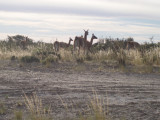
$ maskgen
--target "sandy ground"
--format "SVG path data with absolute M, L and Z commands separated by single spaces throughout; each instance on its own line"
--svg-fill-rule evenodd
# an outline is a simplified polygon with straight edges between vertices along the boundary
M 23 103 L 22 95 L 23 97 L 23 91 L 28 95 L 32 95 L 33 92 L 36 92 L 38 96 L 42 99 L 44 105 L 51 105 L 52 109 L 52 114 L 56 120 L 61 119 L 66 120 L 67 117 L 72 118 L 76 116 L 81 110 L 87 113 L 87 105 L 89 101 L 90 97 L 94 96 L 93 90 L 97 92 L 97 96 L 104 99 L 106 108 L 108 107 L 108 112 L 106 109 L 106 114 L 114 120 L 120 120 L 124 119 L 129 120 L 160 120 L 160 74 L 151 73 L 149 74 L 127 73 L 121 72 L 110 72 L 111 67 L 106 67 L 105 71 L 97 70 L 99 66 L 93 65 L 76 65 L 68 63 L 56 63 L 52 65 L 48 68 L 39 64 L 27 64 L 20 67 L 19 63 L 7 61 L 9 62 L 0 61 L 0 102 L 4 104 L 7 109 L 6 113 L 0 116 L 0 120 L 9 120 L 13 118 L 14 110 L 21 110 L 25 111 L 25 105 L 18 105 L 18 103 Z M 62 104 L 60 98 L 66 103 L 69 109 L 67 113 L 67 111 Z

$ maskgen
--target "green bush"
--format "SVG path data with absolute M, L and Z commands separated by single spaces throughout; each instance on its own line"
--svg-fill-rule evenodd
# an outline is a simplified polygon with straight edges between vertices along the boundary
M 42 64 L 46 65 L 54 62 L 58 62 L 58 57 L 56 56 L 50 56 L 46 57 L 43 61 L 42 59 Z
M 40 62 L 40 61 L 37 57 L 33 56 L 25 56 L 21 58 L 21 62 L 28 63 L 36 62 Z
M 40 48 L 35 49 L 32 53 L 32 55 L 37 57 L 41 60 L 43 61 L 49 56 L 55 56 L 59 59 L 61 59 L 61 58 L 60 54 L 58 54 L 51 50 L 44 50 Z
M 80 57 L 78 58 L 76 58 L 76 62 L 79 63 L 84 63 L 84 58 Z
M 13 61 L 17 59 L 17 57 L 16 56 L 12 56 L 10 59 Z

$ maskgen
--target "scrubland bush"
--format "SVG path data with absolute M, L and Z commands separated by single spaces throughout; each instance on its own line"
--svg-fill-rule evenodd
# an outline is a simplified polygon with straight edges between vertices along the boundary
M 28 63 L 36 62 L 40 62 L 40 61 L 37 57 L 33 56 L 25 56 L 21 58 L 21 62 Z
M 11 60 L 13 61 L 17 59 L 17 57 L 15 56 L 11 56 Z
M 84 58 L 82 57 L 78 57 L 77 59 L 76 57 L 76 62 L 79 63 L 84 63 Z
M 49 56 L 47 56 L 43 61 L 42 59 L 42 64 L 46 65 L 50 65 L 49 64 L 54 62 L 58 62 L 58 58 L 59 59 L 57 56 L 51 55 Z

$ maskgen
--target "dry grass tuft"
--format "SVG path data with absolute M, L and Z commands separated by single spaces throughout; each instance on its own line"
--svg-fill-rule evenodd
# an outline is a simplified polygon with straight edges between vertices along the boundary
M 50 107 L 46 109 L 42 104 L 42 101 L 34 92 L 33 96 L 29 97 L 25 94 L 24 95 L 25 104 L 29 112 L 29 119 L 32 120 L 50 120 L 50 117 L 49 116 L 51 112 L 51 107 Z
M 94 96 L 92 97 L 90 97 L 90 103 L 88 104 L 88 108 L 90 113 L 87 115 L 80 115 L 80 116 L 79 120 L 109 120 L 109 116 L 106 115 L 107 112 L 108 114 L 108 108 L 106 110 L 105 105 L 105 103 L 103 98 L 99 98 L 96 92 L 97 91 L 93 91 Z M 108 107 L 108 102 L 107 101 L 107 105 Z
M 23 120 L 23 112 L 21 111 L 15 111 L 14 114 L 15 118 L 14 116 L 14 120 Z

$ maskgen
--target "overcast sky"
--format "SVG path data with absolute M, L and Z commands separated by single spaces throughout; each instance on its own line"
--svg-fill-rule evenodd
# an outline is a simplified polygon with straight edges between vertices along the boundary
M 116 38 L 122 38 L 133 37 L 136 41 L 141 43 L 145 42 L 150 42 L 149 38 L 154 37 L 154 42 L 160 42 L 160 0 L 0 0 L 0 39 L 3 39 L 7 38 L 7 35 L 13 35 L 20 34 L 28 36 L 33 39 L 38 40 L 49 42 L 55 42 L 56 38 L 60 41 L 68 41 L 70 37 L 74 38 L 75 36 L 79 36 L 84 34 L 83 29 L 89 29 L 88 41 L 93 33 L 99 38 L 111 37 Z

